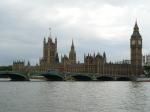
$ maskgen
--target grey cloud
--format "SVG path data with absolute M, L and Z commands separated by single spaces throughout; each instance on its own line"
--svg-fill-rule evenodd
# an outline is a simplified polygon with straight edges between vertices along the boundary
M 98 51 L 102 53 L 106 51 L 109 60 L 116 60 L 120 60 L 124 58 L 130 58 L 129 41 L 132 30 L 136 16 L 140 17 L 140 21 L 139 24 L 141 33 L 143 37 L 144 47 L 148 52 L 149 44 L 148 46 L 149 36 L 149 31 L 150 27 L 149 20 L 150 16 L 148 16 L 149 12 L 149 1 L 144 1 L 139 0 L 135 1 L 127 0 L 80 0 L 44 0 L 13 0 L 15 1 L 6 0 L 4 1 L 1 1 L 0 6 L 0 53 L 1 51 L 0 60 L 0 65 L 5 65 L 12 64 L 12 61 L 19 58 L 21 59 L 30 60 L 34 65 L 42 55 L 42 43 L 44 36 L 48 37 L 49 33 L 48 28 L 51 27 L 52 31 L 53 39 L 56 35 L 58 39 L 58 48 L 59 54 L 65 54 L 69 52 L 72 38 L 73 38 L 75 42 L 78 60 L 83 61 L 83 54 L 89 52 L 93 53 Z M 121 10 L 118 14 L 110 12 L 108 12 L 112 10 L 111 7 L 116 11 Z M 104 5 L 108 5 L 109 10 L 105 11 L 105 7 L 102 11 L 101 9 Z M 64 12 L 72 9 L 75 13 L 69 12 Z M 108 33 L 111 37 L 107 38 Z M 119 52 L 123 50 L 123 54 Z M 100 21 L 102 23 L 96 23 Z M 120 16 L 116 15 L 123 14 Z M 104 22 L 102 21 L 108 19 Z M 82 15 L 78 15 L 79 13 Z M 77 18 L 75 14 L 78 16 Z M 102 15 L 104 16 L 97 16 Z

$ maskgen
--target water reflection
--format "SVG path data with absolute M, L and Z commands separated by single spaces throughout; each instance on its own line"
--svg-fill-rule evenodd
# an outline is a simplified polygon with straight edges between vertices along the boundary
M 109 81 L 111 82 L 0 82 L 0 112 L 18 112 L 16 111 L 23 112 L 67 112 L 141 112 L 146 111 L 144 112 L 149 112 L 150 108 L 150 97 L 149 90 L 150 92 L 150 87 L 149 83 L 125 82 L 113 82 Z

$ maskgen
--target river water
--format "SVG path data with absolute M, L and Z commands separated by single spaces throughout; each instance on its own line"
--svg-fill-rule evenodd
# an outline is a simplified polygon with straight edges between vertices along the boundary
M 150 112 L 150 83 L 130 82 L 110 82 L 112 81 L 104 82 L 50 82 L 44 81 L 18 82 L 4 81 L 0 81 L 0 112 Z

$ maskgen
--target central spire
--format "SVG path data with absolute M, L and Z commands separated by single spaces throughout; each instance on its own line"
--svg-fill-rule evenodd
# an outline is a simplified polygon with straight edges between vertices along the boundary
M 71 48 L 74 49 L 74 43 L 72 38 L 72 43 Z
M 72 38 L 72 43 L 71 48 L 69 54 L 69 58 L 70 64 L 75 64 L 76 62 L 76 51 L 75 51 L 73 39 Z

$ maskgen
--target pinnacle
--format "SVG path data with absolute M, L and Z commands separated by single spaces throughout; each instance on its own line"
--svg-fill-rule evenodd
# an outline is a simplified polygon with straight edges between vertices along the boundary
M 137 22 L 137 20 L 136 20 L 134 28 L 134 31 L 138 31 L 139 29 Z
M 74 47 L 74 43 L 72 38 L 72 47 Z

